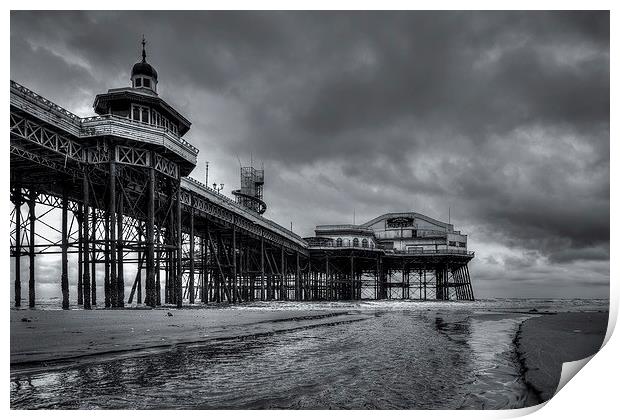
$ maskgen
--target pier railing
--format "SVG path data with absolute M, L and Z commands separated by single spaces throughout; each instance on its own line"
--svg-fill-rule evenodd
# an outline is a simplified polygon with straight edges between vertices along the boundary
M 353 246 L 349 244 L 341 246 L 337 246 L 335 242 L 332 242 L 320 240 L 315 240 L 318 238 L 305 238 L 308 244 L 311 249 L 350 249 L 368 251 L 377 251 L 385 253 L 387 255 L 444 255 L 442 254 L 474 256 L 474 251 L 451 249 L 415 250 L 400 250 L 392 249 L 379 245 L 373 247 Z
M 88 117 L 81 119 L 81 126 L 82 130 L 81 137 L 108 135 L 126 138 L 146 143 L 162 146 L 173 151 L 194 164 L 196 164 L 196 157 L 199 150 L 186 141 L 169 130 L 155 125 L 145 123 L 114 115 L 105 115 Z
M 150 144 L 161 145 L 178 154 L 191 163 L 196 164 L 197 160 L 198 149 L 181 137 L 166 128 L 114 115 L 101 115 L 82 118 L 76 115 L 16 82 L 11 80 L 10 84 L 11 90 L 11 104 L 50 124 L 62 129 L 78 138 L 82 138 L 103 135 L 109 135 L 127 138 Z

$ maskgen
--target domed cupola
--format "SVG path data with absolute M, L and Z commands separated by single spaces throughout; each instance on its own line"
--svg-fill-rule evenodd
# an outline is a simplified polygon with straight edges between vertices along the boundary
M 146 57 L 145 46 L 146 42 L 143 37 L 142 44 L 142 61 L 135 64 L 132 69 L 131 75 L 132 87 L 139 89 L 146 89 L 151 91 L 156 94 L 157 90 L 158 75 L 153 66 L 146 62 Z

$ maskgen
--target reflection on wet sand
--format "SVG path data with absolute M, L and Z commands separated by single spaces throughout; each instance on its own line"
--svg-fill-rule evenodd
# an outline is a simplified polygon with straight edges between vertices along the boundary
M 519 321 L 514 318 L 489 321 L 479 320 L 469 312 L 423 313 L 411 311 L 389 311 L 357 323 L 322 327 L 267 336 L 232 340 L 205 346 L 181 346 L 171 351 L 111 361 L 92 363 L 52 372 L 13 376 L 11 386 L 11 407 L 16 408 L 372 408 L 504 408 L 519 406 L 526 391 L 519 378 L 518 367 L 511 355 L 510 342 Z M 495 329 L 490 323 L 501 323 Z

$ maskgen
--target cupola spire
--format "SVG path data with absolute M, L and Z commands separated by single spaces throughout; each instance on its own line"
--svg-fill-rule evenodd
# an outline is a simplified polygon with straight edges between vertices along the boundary
M 145 63 L 146 61 L 146 54 L 145 47 L 146 43 L 144 35 L 143 34 L 142 41 L 142 62 Z
M 142 60 L 134 65 L 131 74 L 132 87 L 136 88 L 149 90 L 153 93 L 157 94 L 157 81 L 158 76 L 156 71 L 151 64 L 147 63 L 146 58 L 146 40 L 143 34 L 141 43 L 142 45 Z

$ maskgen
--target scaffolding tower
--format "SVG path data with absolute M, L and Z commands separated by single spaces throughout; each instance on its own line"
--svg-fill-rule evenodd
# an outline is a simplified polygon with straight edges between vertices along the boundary
M 265 213 L 266 209 L 266 205 L 263 199 L 264 169 L 258 169 L 251 167 L 240 167 L 241 188 L 232 192 L 236 197 L 236 201 L 244 207 L 259 214 Z

